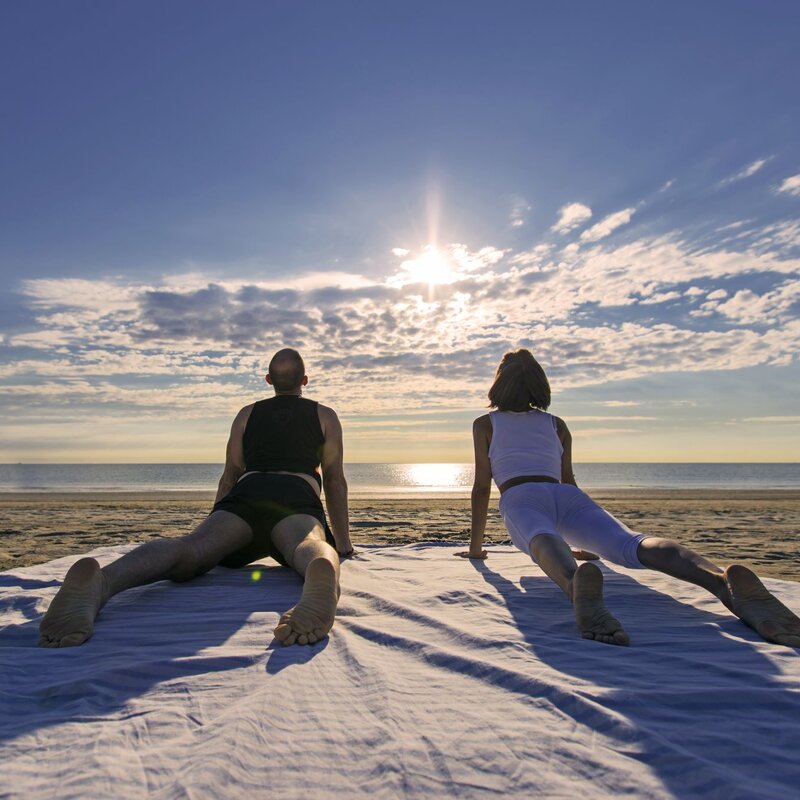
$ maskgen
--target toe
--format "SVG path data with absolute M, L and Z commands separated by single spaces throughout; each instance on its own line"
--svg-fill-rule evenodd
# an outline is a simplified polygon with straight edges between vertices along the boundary
M 307 635 L 307 642 L 308 644 L 312 644 L 316 643 L 318 639 L 317 638 L 313 632 L 312 632 Z
M 296 632 L 290 631 L 289 635 L 281 641 L 284 646 L 290 646 L 296 643 L 298 636 Z
M 281 622 L 276 627 L 273 632 L 276 638 L 283 642 L 292 632 L 292 628 L 287 622 Z
M 304 645 L 308 643 L 308 637 L 306 634 L 302 633 L 297 636 L 297 643 L 301 645 Z

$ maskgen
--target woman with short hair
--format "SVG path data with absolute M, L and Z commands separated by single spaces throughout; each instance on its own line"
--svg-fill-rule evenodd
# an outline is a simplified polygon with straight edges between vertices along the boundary
M 546 412 L 552 398 L 546 372 L 528 350 L 522 349 L 504 354 L 488 394 L 493 411 L 475 420 L 473 427 L 475 459 L 470 550 L 456 555 L 484 560 L 488 553 L 482 549 L 492 478 L 500 490 L 499 510 L 513 543 L 532 558 L 572 601 L 579 630 L 584 638 L 617 645 L 629 645 L 629 637 L 617 619 L 606 608 L 603 599 L 603 575 L 597 566 L 587 561 L 578 566 L 574 557 L 595 558 L 591 554 L 627 568 L 650 568 L 703 587 L 716 596 L 732 612 L 769 642 L 800 648 L 800 618 L 773 596 L 749 568 L 735 564 L 723 570 L 701 555 L 671 540 L 635 532 L 604 510 L 576 485 L 572 464 L 571 435 L 564 421 Z

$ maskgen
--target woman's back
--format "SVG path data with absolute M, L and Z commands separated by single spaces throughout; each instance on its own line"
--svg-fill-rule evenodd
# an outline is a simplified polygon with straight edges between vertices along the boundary
M 563 449 L 558 436 L 555 416 L 533 408 L 526 412 L 494 411 L 489 414 L 492 425 L 492 436 L 489 448 L 489 456 L 493 478 L 498 487 L 509 479 L 524 475 L 535 475 L 546 476 L 561 481 L 561 460 Z

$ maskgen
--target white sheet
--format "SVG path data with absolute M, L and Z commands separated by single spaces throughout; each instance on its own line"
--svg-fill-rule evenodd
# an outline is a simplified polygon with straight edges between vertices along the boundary
M 622 649 L 580 639 L 567 601 L 526 557 L 509 547 L 493 547 L 483 566 L 454 558 L 455 546 L 427 544 L 363 549 L 361 558 L 344 564 L 340 616 L 327 643 L 282 649 L 270 636 L 280 612 L 298 600 L 301 582 L 291 571 L 266 564 L 236 571 L 219 568 L 190 584 L 159 583 L 114 597 L 99 618 L 94 638 L 83 647 L 53 651 L 35 647 L 38 621 L 73 557 L 0 575 L 0 757 L 0 796 L 21 798 L 84 797 L 485 797 L 489 796 L 594 798 L 625 794 L 637 797 L 784 798 L 797 795 L 800 778 L 800 652 L 765 643 L 699 589 L 654 573 L 605 567 L 608 605 L 625 623 L 633 645 Z M 769 579 L 766 584 L 793 609 L 800 609 L 800 584 Z M 104 548 L 94 554 L 105 564 L 127 548 Z

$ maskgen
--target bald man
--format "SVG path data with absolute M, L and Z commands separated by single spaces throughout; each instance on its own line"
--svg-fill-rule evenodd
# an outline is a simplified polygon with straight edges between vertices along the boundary
M 127 589 L 165 579 L 183 582 L 203 574 L 219 564 L 235 568 L 268 556 L 297 571 L 305 580 L 300 602 L 283 614 L 273 634 L 284 644 L 311 644 L 325 637 L 333 625 L 339 594 L 339 558 L 353 554 L 349 531 L 347 487 L 343 469 L 342 427 L 334 410 L 302 397 L 302 391 L 308 382 L 302 357 L 296 350 L 284 349 L 273 355 L 265 381 L 274 388 L 274 396 L 244 407 L 234 419 L 226 452 L 226 461 L 212 513 L 187 536 L 148 541 L 102 569 L 94 558 L 81 558 L 68 571 L 41 624 L 39 644 L 45 647 L 78 646 L 90 638 L 97 614 L 111 597 Z M 320 497 L 322 485 L 332 524 L 329 528 Z

